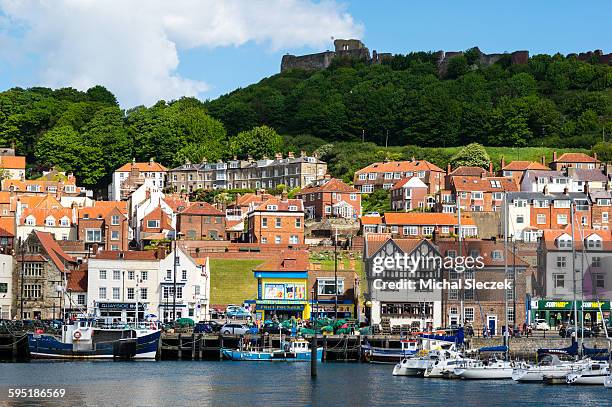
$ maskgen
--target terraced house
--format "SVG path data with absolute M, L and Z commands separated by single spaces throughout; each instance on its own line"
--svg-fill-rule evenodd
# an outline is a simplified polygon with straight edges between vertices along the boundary
M 247 218 L 248 230 L 247 239 L 249 243 L 271 244 L 287 246 L 288 245 L 299 245 L 304 244 L 304 208 L 302 199 L 287 199 L 285 194 L 280 198 L 271 198 L 260 205 L 254 208 L 248 213 Z
M 316 181 L 310 186 L 301 190 L 296 194 L 296 198 L 303 200 L 305 213 L 308 218 L 312 218 L 321 219 L 329 217 L 334 217 L 348 219 L 356 219 L 361 216 L 361 196 L 359 191 L 338 179 L 326 178 L 322 180 Z
M 427 185 L 429 194 L 434 194 L 438 191 L 444 188 L 444 171 L 435 165 L 425 160 L 417 160 L 413 158 L 412 161 L 398 161 L 378 162 L 370 165 L 355 172 L 353 181 L 355 188 L 359 189 L 362 193 L 370 193 L 377 189 L 391 189 L 400 179 L 407 178 L 416 177 L 420 179 Z

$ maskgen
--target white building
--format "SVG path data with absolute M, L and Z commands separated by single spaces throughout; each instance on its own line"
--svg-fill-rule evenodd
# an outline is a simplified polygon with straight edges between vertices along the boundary
M 87 295 L 87 306 L 88 312 L 104 317 L 132 321 L 135 317 L 136 304 L 138 303 L 139 319 L 143 319 L 148 315 L 156 315 L 150 318 L 171 321 L 174 308 L 176 319 L 186 316 L 195 320 L 206 319 L 209 307 L 210 275 L 206 269 L 198 264 L 188 255 L 179 249 L 175 260 L 174 252 L 166 255 L 162 249 L 155 251 L 102 251 L 89 260 Z M 176 301 L 174 295 L 175 261 L 176 261 Z
M 563 171 L 528 170 L 524 174 L 520 186 L 520 191 L 527 192 L 563 193 L 567 187 L 568 192 L 579 192 L 572 189 L 574 187 L 571 178 L 565 175 Z
M 120 200 L 125 199 L 134 191 L 143 184 L 160 190 L 164 188 L 166 183 L 166 177 L 167 169 L 162 165 L 151 160 L 148 162 L 144 163 L 135 161 L 126 164 L 119 168 L 113 173 L 112 182 L 108 188 L 109 200 Z
M 11 319 L 12 315 L 12 302 L 13 298 L 12 294 L 13 292 L 12 288 L 13 270 L 13 257 L 9 255 L 0 254 L 0 319 Z

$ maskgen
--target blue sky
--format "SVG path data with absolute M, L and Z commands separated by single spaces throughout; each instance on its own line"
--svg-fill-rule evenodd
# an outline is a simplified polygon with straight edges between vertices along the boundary
M 286 53 L 303 54 L 332 48 L 331 37 L 360 37 L 371 50 L 396 53 L 425 50 L 463 50 L 476 45 L 488 53 L 527 49 L 532 53 L 566 53 L 597 49 L 608 52 L 612 35 L 612 1 L 446 1 L 428 2 L 379 0 L 369 1 L 226 0 L 222 4 L 213 0 L 165 2 L 161 0 L 151 0 L 147 2 L 110 0 L 93 4 L 85 2 L 76 6 L 68 0 L 58 0 L 51 8 L 47 3 L 35 0 L 14 1 L 0 0 L 0 90 L 16 86 L 70 86 L 85 89 L 95 83 L 101 83 L 117 94 L 122 106 L 149 105 L 161 98 L 170 99 L 185 95 L 195 95 L 202 99 L 211 98 L 258 81 L 279 71 L 281 56 Z

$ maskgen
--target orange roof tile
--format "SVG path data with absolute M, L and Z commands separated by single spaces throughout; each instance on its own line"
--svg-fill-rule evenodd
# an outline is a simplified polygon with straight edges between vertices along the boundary
M 34 232 L 41 244 L 43 248 L 57 268 L 62 272 L 71 272 L 71 270 L 66 267 L 64 263 L 76 263 L 76 259 L 69 255 L 64 252 L 58 244 L 51 233 L 35 230 Z
M 252 203 L 261 203 L 273 197 L 273 195 L 265 193 L 261 194 L 248 193 L 238 197 L 235 205 L 240 206 L 248 206 Z
M 415 161 L 395 161 L 374 163 L 355 172 L 357 174 L 364 172 L 395 172 L 400 171 L 404 172 L 409 171 L 424 171 L 445 172 L 435 165 L 425 160 L 417 160 Z
M 480 167 L 470 166 L 459 166 L 449 174 L 454 177 L 456 176 L 475 177 L 480 177 L 482 174 L 487 172 L 486 170 Z
M 455 176 L 453 179 L 453 185 L 456 191 L 470 191 L 493 192 L 515 192 L 519 191 L 519 187 L 512 179 L 505 177 L 491 177 L 479 178 L 468 176 Z M 495 186 L 499 183 L 499 187 Z M 496 181 L 498 182 L 491 182 Z
M 289 272 L 293 271 L 300 272 L 307 271 L 309 266 L 308 252 L 305 250 L 281 250 L 278 255 L 278 256 L 273 259 L 267 261 L 257 267 L 254 271 L 268 271 Z
M 15 232 L 15 221 L 14 217 L 3 217 L 1 218 L 0 219 L 0 236 L 5 236 L 3 237 L 9 236 L 13 236 L 14 238 Z
M 59 222 L 61 218 L 67 217 L 72 225 L 72 208 L 59 207 L 61 208 L 46 209 L 48 208 L 25 208 L 22 213 L 20 221 L 20 225 L 24 225 L 27 217 L 33 216 L 35 219 L 35 226 L 42 226 L 45 224 L 45 220 L 50 216 L 54 218 L 56 222 L 56 226 L 60 226 Z
M 0 168 L 7 169 L 25 169 L 26 165 L 26 158 L 23 156 L 0 156 Z
M 327 192 L 337 192 L 356 193 L 360 192 L 355 188 L 348 185 L 339 179 L 333 178 L 321 185 L 315 186 L 307 187 L 298 192 L 297 196 L 310 193 Z
M 224 213 L 210 204 L 206 202 L 194 202 L 183 211 L 179 214 L 184 215 L 205 215 L 220 216 L 224 216 Z
M 87 292 L 88 280 L 88 271 L 87 264 L 83 262 L 78 268 L 74 270 L 68 275 L 67 282 L 67 289 L 73 292 Z
M 375 225 L 382 224 L 382 217 L 378 215 L 365 215 L 361 217 L 361 221 L 362 225 Z
M 166 172 L 167 168 L 160 164 L 156 162 L 137 162 L 135 163 L 131 162 L 125 164 L 116 170 L 114 172 L 130 172 L 133 167 L 136 167 L 139 171 L 144 172 Z
M 527 161 L 512 161 L 504 167 L 503 166 L 502 170 L 513 171 L 540 170 L 551 170 L 550 168 L 542 164 L 537 162 Z
M 582 153 L 564 153 L 553 162 L 562 163 L 599 163 L 600 161 L 586 154 Z
M 303 201 L 300 199 L 292 199 L 282 200 L 276 197 L 272 197 L 264 202 L 262 204 L 255 208 L 255 211 L 268 211 L 272 209 L 267 209 L 269 205 L 277 205 L 277 211 L 289 211 L 289 206 L 296 206 L 298 212 L 303 212 Z

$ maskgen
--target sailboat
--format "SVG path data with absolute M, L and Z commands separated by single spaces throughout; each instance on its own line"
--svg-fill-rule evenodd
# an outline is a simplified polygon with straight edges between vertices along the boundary
M 452 336 L 447 335 L 425 334 L 421 334 L 419 337 L 423 348 L 414 356 L 405 358 L 395 365 L 392 373 L 395 376 L 424 376 L 426 371 L 443 357 L 442 352 L 446 351 L 452 355 L 456 355 L 457 346 L 462 345 L 464 340 L 464 333 L 463 328 L 459 328 L 456 335 Z
M 604 384 L 610 375 L 610 370 L 608 366 L 608 362 L 596 361 L 590 361 L 583 369 L 569 373 L 566 377 L 566 383 L 569 384 L 598 385 Z
M 514 368 L 512 375 L 512 380 L 519 382 L 542 382 L 545 377 L 549 377 L 563 378 L 573 371 L 579 370 L 586 366 L 588 361 L 584 360 L 576 362 L 574 361 L 562 361 L 555 355 L 547 355 L 542 360 L 540 364 L 536 365 L 525 365 Z

